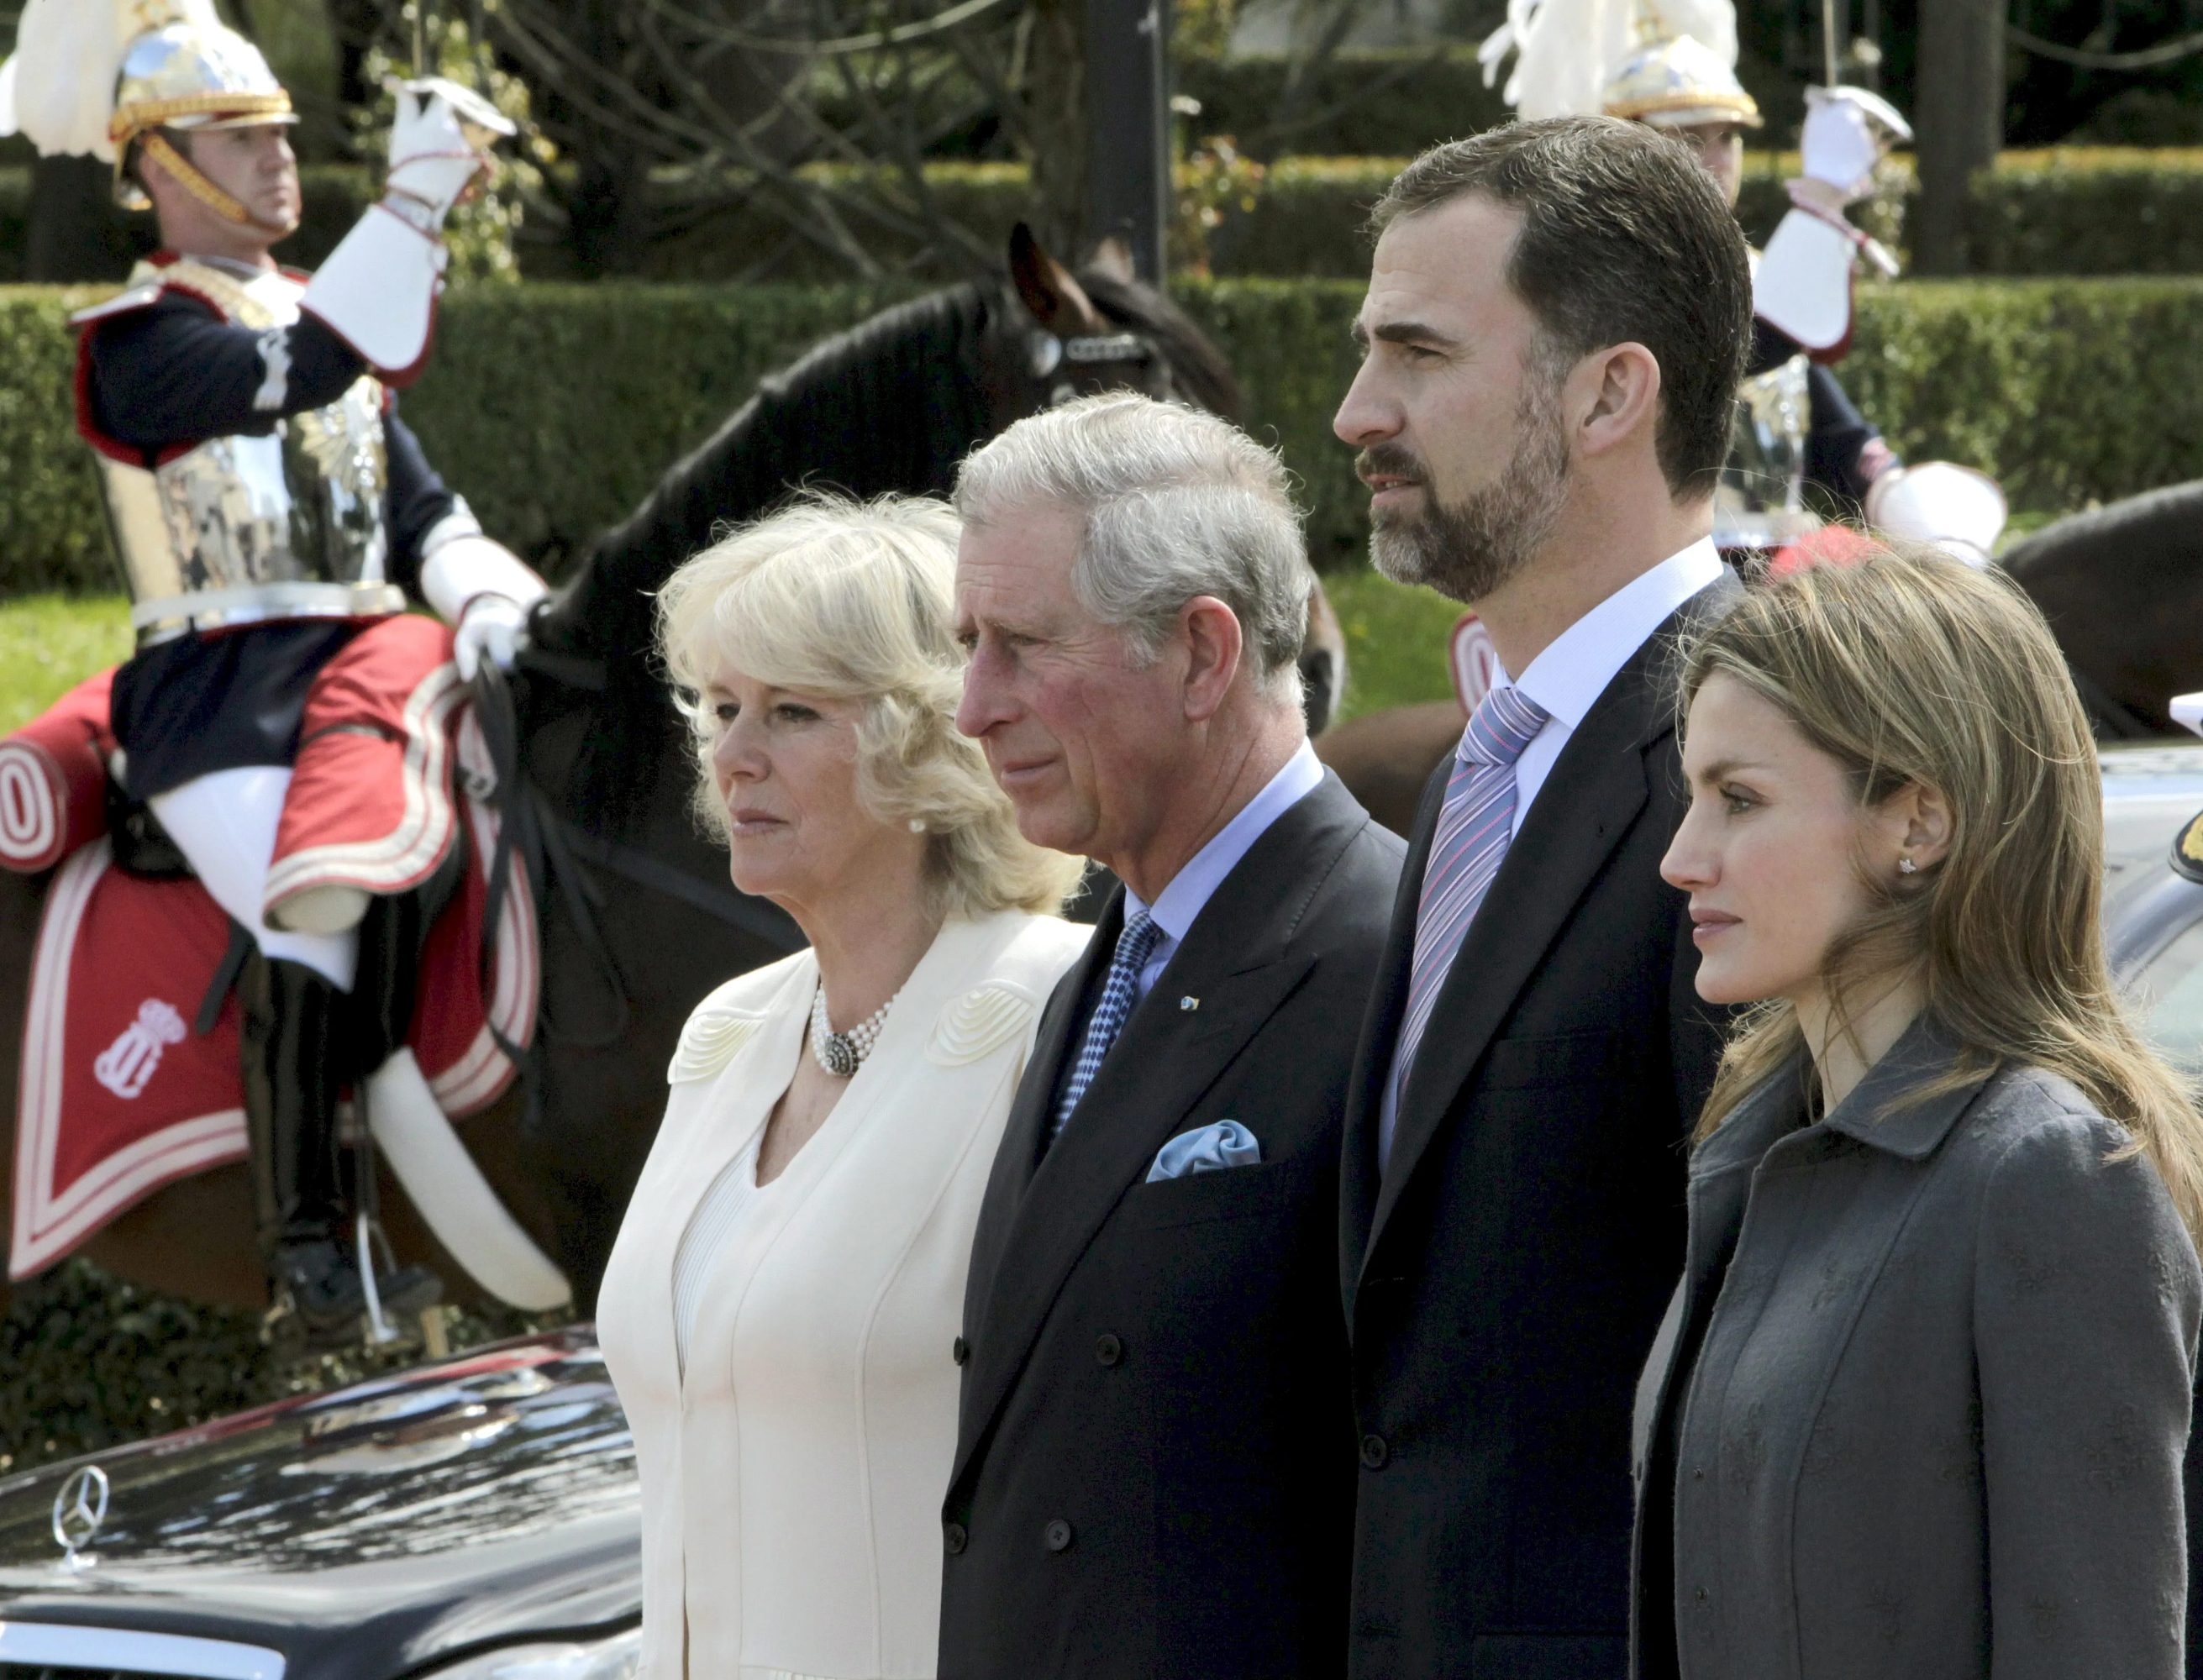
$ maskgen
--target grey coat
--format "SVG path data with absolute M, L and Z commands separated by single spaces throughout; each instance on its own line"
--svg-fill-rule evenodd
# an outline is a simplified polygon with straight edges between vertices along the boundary
M 1638 1500 L 1633 1626 L 1636 1673 L 1700 1680 L 1885 1680 L 1886 1677 L 2172 1680 L 2182 1673 L 2186 1569 L 2181 1473 L 2189 1423 L 2203 1270 L 2157 1174 L 2145 1158 L 2106 1160 L 2130 1140 L 2060 1078 L 2017 1067 L 1922 1099 L 1922 1088 L 1953 1070 L 1957 1051 L 1931 1027 L 1917 1024 L 1825 1122 L 1807 1127 L 1802 1061 L 1749 1096 L 1692 1158 L 1686 1270 L 1640 1381 L 1633 1433 Z

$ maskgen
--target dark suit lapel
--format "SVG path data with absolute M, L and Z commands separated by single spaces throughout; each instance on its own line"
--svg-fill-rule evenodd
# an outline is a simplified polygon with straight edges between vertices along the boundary
M 960 1477 L 1015 1380 L 1063 1282 L 1129 1188 L 1143 1182 L 1150 1162 L 1242 1050 L 1313 969 L 1315 954 L 1292 947 L 1290 935 L 1337 856 L 1369 819 L 1334 777 L 1326 781 L 1276 820 L 1212 897 L 1150 993 L 1134 1012 L 1062 1133 L 1041 1159 L 995 1258 L 967 1385 L 956 1473 Z M 989 1206 L 1001 1186 L 999 1164 Z
M 989 1282 L 995 1275 L 1017 1212 L 1038 1164 L 1048 1120 L 1066 1058 L 1075 1052 L 1073 1035 L 1082 1022 L 1081 1000 L 1098 986 L 1113 958 L 1123 917 L 1121 886 L 1103 911 L 1081 962 L 1062 976 L 1044 1009 L 1033 1049 L 1009 1111 L 975 1230 L 965 1300 L 964 1322 L 968 1334 L 975 1334 L 984 1313 Z
M 1443 985 L 1402 1096 L 1390 1160 L 1370 1223 L 1369 1246 L 1373 1248 L 1415 1168 L 1541 960 L 1649 799 L 1647 756 L 1673 733 L 1668 668 L 1677 630 L 1727 597 L 1730 590 L 1717 582 L 1684 604 L 1627 661 L 1573 733 L 1512 843 Z
M 1343 1295 L 1350 1323 L 1379 1192 L 1378 1139 L 1383 1089 L 1406 1007 L 1421 883 L 1456 758 L 1450 752 L 1431 775 L 1411 829 L 1385 950 L 1357 1044 L 1355 1066 L 1349 1084 L 1341 1166 L 1341 1247 Z
M 1077 1052 L 1077 1038 L 1083 1023 L 1082 999 L 1098 989 L 1112 962 L 1123 923 L 1123 889 L 1119 887 L 1105 909 L 1081 963 L 1058 983 L 1039 1028 L 1027 1077 L 1022 1081 L 1006 1126 L 1001 1159 L 1012 1164 L 1014 1195 L 1021 1197 L 1038 1164 L 1064 1064 Z

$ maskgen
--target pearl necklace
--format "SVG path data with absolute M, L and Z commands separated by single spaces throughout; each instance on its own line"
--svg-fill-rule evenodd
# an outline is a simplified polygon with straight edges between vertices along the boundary
M 901 993 L 890 997 L 870 1017 L 842 1034 L 831 1031 L 822 980 L 815 993 L 811 1015 L 811 1043 L 813 1055 L 823 1071 L 833 1077 L 849 1080 L 870 1055 L 889 1012 Z

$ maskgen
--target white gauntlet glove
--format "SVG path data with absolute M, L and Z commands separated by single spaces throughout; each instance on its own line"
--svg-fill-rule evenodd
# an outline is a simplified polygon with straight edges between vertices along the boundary
M 403 215 L 416 207 L 428 225 L 414 224 L 423 233 L 435 233 L 467 186 L 488 162 L 481 146 L 487 137 L 468 133 L 469 129 L 510 137 L 516 127 L 493 106 L 470 90 L 439 77 L 394 85 L 395 113 L 390 143 L 387 192 L 405 201 L 396 207 Z
M 461 504 L 423 539 L 421 587 L 427 601 L 455 628 L 453 657 L 462 678 L 471 682 L 486 655 L 500 670 L 510 670 L 519 651 L 527 645 L 530 610 L 549 592 L 544 581 L 508 549 L 481 534 L 471 512 Z
M 1882 533 L 1902 540 L 1934 545 L 1970 564 L 1987 565 L 2006 520 L 2006 504 L 1999 486 L 1983 473 L 1946 462 L 1931 462 L 1884 471 L 1869 487 L 1863 510 L 1869 524 Z
M 472 681 L 485 656 L 501 671 L 510 672 L 519 651 L 527 645 L 529 614 L 519 603 L 500 594 L 487 593 L 475 596 L 463 610 L 454 634 L 453 657 L 462 680 Z
M 447 254 L 440 239 L 446 215 L 486 162 L 483 149 L 499 134 L 513 133 L 515 126 L 476 94 L 440 78 L 397 85 L 387 191 L 347 235 L 310 280 L 300 306 L 337 333 L 389 384 L 402 385 L 416 374 L 425 358 Z
M 1898 274 L 1895 258 L 1846 219 L 1845 207 L 1871 191 L 1874 169 L 1892 141 L 1911 139 L 1911 128 L 1893 106 L 1864 89 L 1807 89 L 1808 112 L 1801 139 L 1804 176 L 1786 183 L 1794 207 L 1770 238 L 1754 273 L 1754 313 L 1810 351 L 1826 351 L 1842 342 L 1851 329 L 1852 260 L 1862 254 L 1891 279 Z
M 1911 140 L 1912 132 L 1902 115 L 1887 102 L 1864 89 L 1844 86 L 1834 89 L 1810 88 L 1807 91 L 1807 115 L 1799 142 L 1804 176 L 1835 188 L 1847 203 L 1871 192 L 1873 172 L 1891 144 Z

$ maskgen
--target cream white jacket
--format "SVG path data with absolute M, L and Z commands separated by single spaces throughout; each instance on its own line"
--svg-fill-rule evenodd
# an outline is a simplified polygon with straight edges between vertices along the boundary
M 973 1229 L 1008 1108 L 1030 1053 L 1041 1009 L 1090 931 L 1054 919 L 1012 913 L 946 924 L 898 997 L 872 1052 L 828 1118 L 776 1181 L 753 1194 L 712 1266 L 683 1379 L 676 1352 L 672 1304 L 673 1258 L 697 1205 L 723 1167 L 747 1149 L 794 1076 L 818 976 L 808 950 L 723 985 L 694 1011 L 669 1072 L 668 1110 L 617 1238 L 599 1295 L 598 1333 L 635 1435 L 643 1495 L 644 1680 L 895 1680 L 935 1674 L 942 1551 L 939 1513 L 956 1436 L 959 1373 L 954 1361 Z

